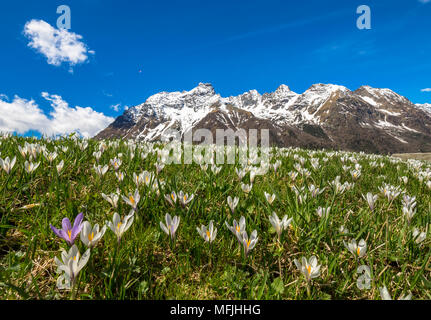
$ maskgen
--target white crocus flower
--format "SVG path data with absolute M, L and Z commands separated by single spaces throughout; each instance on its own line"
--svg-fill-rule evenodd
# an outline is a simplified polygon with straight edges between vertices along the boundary
M 252 184 L 254 181 L 255 177 L 257 173 L 257 171 L 255 167 L 252 167 L 250 170 L 250 183 Z
M 239 180 L 242 180 L 246 174 L 246 170 L 242 170 L 242 169 L 235 168 L 235 171 L 237 175 Z
M 115 212 L 113 216 L 113 221 L 111 221 L 107 222 L 107 226 L 116 234 L 118 241 L 119 242 L 120 242 L 123 235 L 130 227 L 132 224 L 134 220 L 134 211 L 132 210 L 129 214 L 122 219 L 121 218 L 119 214 Z
M 96 223 L 92 229 L 90 222 L 86 221 L 83 224 L 83 226 L 80 234 L 80 238 L 83 243 L 89 248 L 93 248 L 101 238 L 102 238 L 106 231 L 106 224 L 99 232 L 99 225 L 97 224 Z
M 403 210 L 402 208 L 403 213 L 406 217 L 409 223 L 410 223 L 412 219 L 416 213 L 416 209 L 415 208 L 417 203 L 416 202 L 416 197 L 411 197 L 407 195 L 404 195 L 403 198 Z
M 145 171 L 144 171 L 141 176 L 142 176 L 142 181 L 144 181 L 145 185 L 147 186 L 151 185 L 150 184 L 153 180 L 153 173 Z
M 180 222 L 180 217 L 176 216 L 172 219 L 173 218 L 168 214 L 167 213 L 165 217 L 166 225 L 161 222 L 160 221 L 160 226 L 164 232 L 168 235 L 170 235 L 171 239 L 173 240 L 175 239 L 175 235 Z
M 247 257 L 249 253 L 255 246 L 258 240 L 257 233 L 257 232 L 255 229 L 251 234 L 249 239 L 247 232 L 245 231 L 242 232 L 242 242 L 245 256 Z
M 331 208 L 331 207 L 324 208 L 320 207 L 319 206 L 316 212 L 319 217 L 322 218 L 329 216 L 329 215 Z
M 361 171 L 359 170 L 353 170 L 352 172 L 351 170 L 351 175 L 354 180 L 358 179 L 361 175 Z
M 81 151 L 83 151 L 88 147 L 88 143 L 85 139 L 83 142 L 77 142 L 77 144 L 79 147 Z
M 349 243 L 344 242 L 345 247 L 356 257 L 361 258 L 364 256 L 365 256 L 367 249 L 367 245 L 364 239 L 361 239 L 357 245 L 357 243 L 355 239 L 354 239 Z
M 172 206 L 176 206 L 175 205 L 177 201 L 177 196 L 174 190 L 173 192 L 172 190 L 171 194 L 167 194 L 166 193 L 165 198 Z
M 56 166 L 56 171 L 57 169 L 58 174 L 60 174 L 64 166 L 64 160 L 60 160 L 62 161 Z
M 235 209 L 238 204 L 239 200 L 239 198 L 238 197 L 234 197 L 234 199 L 231 198 L 231 196 L 228 196 L 227 201 L 227 203 L 231 210 L 232 214 L 234 214 Z
M 111 159 L 110 162 L 111 165 L 114 169 L 116 171 L 119 169 L 122 163 L 122 160 L 117 158 L 113 158 L 115 159 Z
M 270 195 L 269 193 L 264 192 L 265 197 L 268 203 L 271 205 L 275 199 L 276 195 L 275 197 L 275 194 Z
M 318 261 L 316 257 L 312 255 L 308 261 L 304 256 L 300 262 L 296 259 L 295 258 L 294 262 L 298 270 L 302 273 L 303 273 L 308 283 L 312 279 L 317 277 L 320 276 L 320 265 L 318 265 Z
M 109 202 L 112 206 L 112 207 L 117 208 L 117 204 L 119 199 L 119 195 L 115 193 L 111 193 L 110 195 L 105 195 L 107 194 L 102 193 L 102 198 Z
M 194 196 L 193 194 L 189 196 L 188 194 L 184 194 L 183 191 L 180 191 L 178 195 L 179 201 L 182 207 L 184 207 L 193 200 Z
M 253 184 L 247 185 L 249 184 L 241 184 L 241 189 L 242 187 L 243 192 L 247 194 L 252 190 Z
M 379 189 L 382 193 L 388 200 L 390 202 L 397 198 L 401 193 L 401 188 L 398 186 L 394 186 L 386 184 L 385 184 L 381 187 L 379 187 Z
M 292 172 L 288 172 L 290 173 L 288 174 L 291 180 L 294 181 L 295 181 L 298 175 L 298 172 L 294 171 L 290 171 Z
M 348 234 L 349 232 L 349 231 L 343 224 L 341 227 L 340 225 L 339 232 L 343 234 Z
M 320 167 L 319 160 L 318 158 L 312 158 L 311 160 L 310 158 L 310 163 L 313 169 L 315 170 L 319 170 L 321 166 Z
M 324 192 L 325 188 L 321 189 L 316 187 L 316 186 L 312 184 L 312 185 L 309 186 L 309 191 L 312 197 L 315 198 L 319 195 Z
M 54 153 L 46 153 L 45 156 L 47 160 L 51 163 L 52 163 L 52 161 L 56 159 L 58 155 L 56 152 L 52 152 Z
M 133 180 L 138 188 L 139 186 L 140 185 L 142 181 L 142 176 L 140 175 L 135 174 L 137 173 L 133 173 Z
M 414 197 L 407 196 L 409 195 L 405 195 L 403 196 L 403 200 L 402 202 L 404 206 L 413 208 L 415 207 L 417 203 L 416 202 L 416 197 L 412 196 Z
M 281 164 L 281 162 L 282 161 L 278 160 L 272 165 L 275 173 L 276 173 L 278 168 Z
M 400 177 L 399 180 L 405 184 L 409 183 L 408 182 L 408 177 L 404 176 Z
M 422 232 L 420 231 L 416 228 L 415 227 L 412 233 L 413 238 L 415 242 L 415 243 L 419 244 L 423 242 L 426 238 L 426 232 Z
M 0 164 L 4 171 L 8 174 L 10 173 L 14 166 L 16 162 L 16 157 L 14 157 L 11 161 L 8 156 L 3 160 L 4 159 L 0 158 Z
M 242 243 L 242 232 L 245 231 L 246 225 L 245 217 L 243 216 L 242 215 L 238 223 L 234 218 L 233 222 L 233 226 L 229 226 L 229 225 L 226 220 L 225 224 L 228 228 L 237 238 L 240 243 Z
M 307 199 L 307 194 L 301 194 L 299 195 L 298 196 L 298 200 L 301 205 L 305 203 Z
M 384 287 L 383 287 L 379 289 L 382 300 L 392 300 L 392 298 L 387 289 L 385 285 Z M 412 295 L 410 292 L 407 296 L 401 295 L 398 300 L 410 300 L 412 299 Z
M 160 195 L 159 183 L 161 187 L 162 185 L 163 187 L 164 183 L 163 181 L 158 181 L 156 178 L 153 182 L 152 187 L 151 187 L 153 192 L 155 192 L 157 197 Z
M 157 175 L 162 171 L 165 166 L 165 164 L 154 163 L 156 164 L 154 164 L 156 168 L 156 173 Z
M 281 221 L 275 212 L 273 212 L 272 216 L 269 217 L 269 220 L 272 225 L 277 233 L 279 241 L 281 236 L 282 231 L 287 229 L 292 221 L 293 218 L 288 218 L 288 216 L 286 214 Z
M 378 195 L 373 195 L 373 194 L 369 192 L 366 196 L 362 195 L 365 201 L 366 200 L 371 211 L 374 211 L 375 207 L 375 204 L 378 198 Z
M 414 207 L 410 207 L 404 206 L 402 210 L 408 222 L 410 223 L 412 219 L 416 213 L 416 209 Z
M 212 165 L 211 167 L 211 171 L 212 171 L 214 175 L 216 175 L 221 171 L 222 167 L 223 166 L 217 167 L 216 165 Z
M 24 165 L 25 169 L 27 173 L 31 173 L 33 172 L 39 167 L 40 163 L 40 162 L 35 164 L 31 162 L 26 161 Z
M 94 165 L 94 169 L 95 169 L 97 175 L 101 177 L 105 175 L 109 168 L 108 165 L 103 166 L 99 165 L 98 166 Z
M 18 149 L 23 158 L 26 158 L 27 152 L 28 154 L 27 146 L 21 147 L 22 146 L 18 146 Z
M 57 279 L 57 286 L 60 290 L 65 289 L 70 289 L 75 283 L 78 275 L 81 269 L 85 266 L 89 259 L 90 255 L 90 249 L 87 249 L 85 253 L 81 257 L 78 249 L 76 245 L 73 245 L 67 253 L 63 248 L 61 256 L 62 260 L 59 260 L 56 256 L 54 259 L 58 267 L 57 271 L 58 273 L 65 272 Z
M 140 200 L 139 190 L 137 189 L 136 189 L 134 194 L 130 193 L 129 193 L 128 197 L 124 196 L 122 196 L 122 199 L 135 210 L 137 209 L 138 204 Z
M 93 156 L 95 157 L 97 162 L 99 162 L 100 159 L 102 155 L 102 152 L 100 151 L 96 152 L 93 152 Z
M 199 228 L 197 228 L 198 233 L 202 236 L 205 241 L 210 243 L 214 241 L 216 237 L 217 233 L 217 228 L 214 228 L 213 220 L 212 222 L 211 220 L 207 229 L 207 227 L 203 225 Z
M 120 171 L 116 172 L 115 173 L 115 174 L 117 178 L 119 181 L 120 182 L 124 180 L 124 173 Z

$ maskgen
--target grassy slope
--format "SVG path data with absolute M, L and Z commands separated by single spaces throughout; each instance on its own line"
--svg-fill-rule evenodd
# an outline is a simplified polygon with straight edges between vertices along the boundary
M 272 169 L 265 176 L 256 176 L 251 194 L 245 196 L 233 167 L 226 164 L 218 175 L 214 176 L 210 169 L 204 173 L 198 165 L 170 165 L 165 167 L 158 177 L 166 183 L 159 196 L 145 185 L 139 187 L 141 198 L 136 219 L 122 241 L 115 259 L 116 237 L 109 229 L 91 255 L 89 262 L 80 273 L 79 299 L 330 299 L 380 299 L 378 287 L 386 285 L 394 298 L 411 291 L 415 299 L 430 299 L 430 236 L 420 247 L 412 240 L 411 231 L 414 226 L 424 230 L 431 220 L 430 191 L 416 176 L 416 171 L 404 162 L 396 163 L 388 158 L 371 159 L 352 153 L 363 167 L 362 174 L 351 191 L 336 195 L 327 183 L 339 175 L 342 182 L 353 181 L 349 171 L 343 172 L 342 165 L 354 165 L 348 160 L 342 163 L 340 155 L 335 155 L 317 171 L 313 171 L 308 160 L 303 165 L 312 172 L 311 178 L 290 179 L 288 174 L 296 163 L 293 153 L 308 159 L 312 156 L 308 151 L 296 150 L 286 157 L 276 156 L 282 163 L 276 174 Z M 63 217 L 74 218 L 80 211 L 93 224 L 110 220 L 114 211 L 107 201 L 102 199 L 101 192 L 108 194 L 119 188 L 122 194 L 135 191 L 132 172 L 154 171 L 155 155 L 151 154 L 142 160 L 137 149 L 132 160 L 128 147 L 122 143 L 119 148 L 107 148 L 99 161 L 105 165 L 119 153 L 123 153 L 122 170 L 126 176 L 119 184 L 112 169 L 101 179 L 95 175 L 93 152 L 98 149 L 97 143 L 90 140 L 88 149 L 81 151 L 72 139 L 53 143 L 42 142 L 52 152 L 54 145 L 70 148 L 65 154 L 59 149 L 59 155 L 51 166 L 43 156 L 37 156 L 41 166 L 31 175 L 23 170 L 24 159 L 16 147 L 25 143 L 23 138 L 9 138 L 1 142 L 1 157 L 17 155 L 17 162 L 11 174 L 0 172 L 0 205 L 2 235 L 0 246 L 0 299 L 38 299 L 69 298 L 70 292 L 56 289 L 57 274 L 54 259 L 67 244 L 55 236 L 49 227 L 50 223 L 60 228 Z M 400 186 L 399 176 L 409 177 L 407 185 L 402 185 L 410 196 L 417 196 L 417 214 L 409 226 L 402 214 L 401 197 L 390 203 L 380 194 L 375 211 L 371 213 L 361 195 L 371 191 L 375 195 L 383 182 Z M 233 218 L 239 219 L 242 215 L 246 217 L 248 234 L 257 229 L 259 241 L 247 259 L 243 259 L 237 241 L 224 224 L 226 220 L 232 225 Z M 298 272 L 293 262 L 296 257 L 317 255 L 322 275 L 314 280 L 308 296 L 303 275 Z M 181 216 L 175 248 L 170 248 L 168 239 L 159 226 L 166 213 Z M 286 214 L 293 219 L 293 227 L 283 233 L 280 247 L 267 217 L 274 211 L 281 217 Z M 162 196 L 174 190 L 196 194 L 188 209 L 170 206 Z M 316 199 L 309 196 L 304 205 L 299 204 L 290 186 L 307 186 L 311 184 L 327 188 Z M 367 256 L 358 260 L 344 247 L 343 240 L 366 238 L 368 249 Z M 217 239 L 210 248 L 197 233 L 196 227 L 207 224 L 213 219 L 218 229 Z M 373 281 L 369 290 L 359 290 L 356 285 L 359 265 L 371 266 Z M 228 209 L 226 199 L 228 195 L 241 197 L 233 216 Z M 320 219 L 316 214 L 317 207 L 331 205 L 332 209 L 328 219 Z M 120 198 L 117 213 L 127 214 L 131 208 Z M 267 205 L 264 191 L 277 194 L 273 205 Z M 66 162 L 62 173 L 57 175 L 55 167 L 62 159 Z M 26 210 L 19 210 L 22 206 L 37 203 L 42 205 Z M 351 232 L 345 236 L 338 231 L 342 224 Z M 370 166 L 371 161 L 384 164 L 383 168 Z M 329 155 L 318 152 L 313 156 L 321 159 Z M 77 241 L 81 254 L 85 249 L 81 242 Z M 279 274 L 279 261 L 282 269 L 282 280 Z M 249 174 L 242 181 L 249 182 Z

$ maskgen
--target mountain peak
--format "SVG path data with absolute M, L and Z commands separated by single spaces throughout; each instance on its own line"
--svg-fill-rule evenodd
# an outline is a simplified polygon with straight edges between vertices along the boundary
M 387 88 L 375 88 L 368 85 L 364 85 L 366 86 L 362 86 L 357 90 L 364 90 L 372 94 L 387 94 L 400 96 L 392 90 Z
M 376 99 L 382 99 L 386 101 L 388 103 L 394 104 L 395 105 L 401 103 L 410 103 L 410 101 L 406 98 L 402 96 L 390 89 L 384 88 L 374 88 L 370 86 L 366 85 L 368 86 L 362 86 L 354 92 L 358 94 L 363 98 L 366 97 Z
M 287 101 L 298 95 L 298 94 L 294 92 L 286 85 L 283 84 L 279 86 L 275 92 L 271 94 L 271 96 L 280 101 Z
M 289 86 L 283 84 L 281 85 L 276 89 L 275 93 L 279 94 L 290 93 L 292 92 Z
M 198 86 L 191 90 L 190 93 L 192 93 L 202 95 L 215 95 L 215 91 L 213 86 L 209 83 L 204 83 L 200 82 Z
M 306 91 L 332 91 L 330 92 L 339 91 L 350 91 L 349 89 L 343 86 L 331 84 L 327 84 L 319 83 L 318 84 L 314 84 Z

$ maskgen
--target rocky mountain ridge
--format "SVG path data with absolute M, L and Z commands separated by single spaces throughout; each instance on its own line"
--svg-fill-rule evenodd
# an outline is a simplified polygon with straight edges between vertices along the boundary
M 149 97 L 145 103 L 128 109 L 107 128 L 96 135 L 97 139 L 121 138 L 148 141 L 157 141 L 167 129 L 174 129 L 183 134 L 189 130 L 204 128 L 211 130 L 215 136 L 215 129 L 270 129 L 270 144 L 284 147 L 325 148 L 376 153 L 431 152 L 431 105 L 415 105 L 406 98 L 388 89 L 377 89 L 365 85 L 354 91 L 342 86 L 330 84 L 314 84 L 302 94 L 295 93 L 286 85 L 279 86 L 275 92 L 262 94 L 253 89 L 240 95 L 225 98 L 216 93 L 212 85 L 201 83 L 190 91 L 176 92 L 162 92 Z

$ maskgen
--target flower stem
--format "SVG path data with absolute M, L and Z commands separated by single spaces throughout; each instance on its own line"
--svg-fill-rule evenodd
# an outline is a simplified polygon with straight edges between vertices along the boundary
M 76 299 L 76 295 L 78 290 L 77 280 L 75 277 L 72 282 L 73 283 L 72 286 L 71 295 L 70 300 L 74 300 Z
M 311 294 L 310 281 L 307 281 L 307 296 L 310 300 L 311 298 Z

